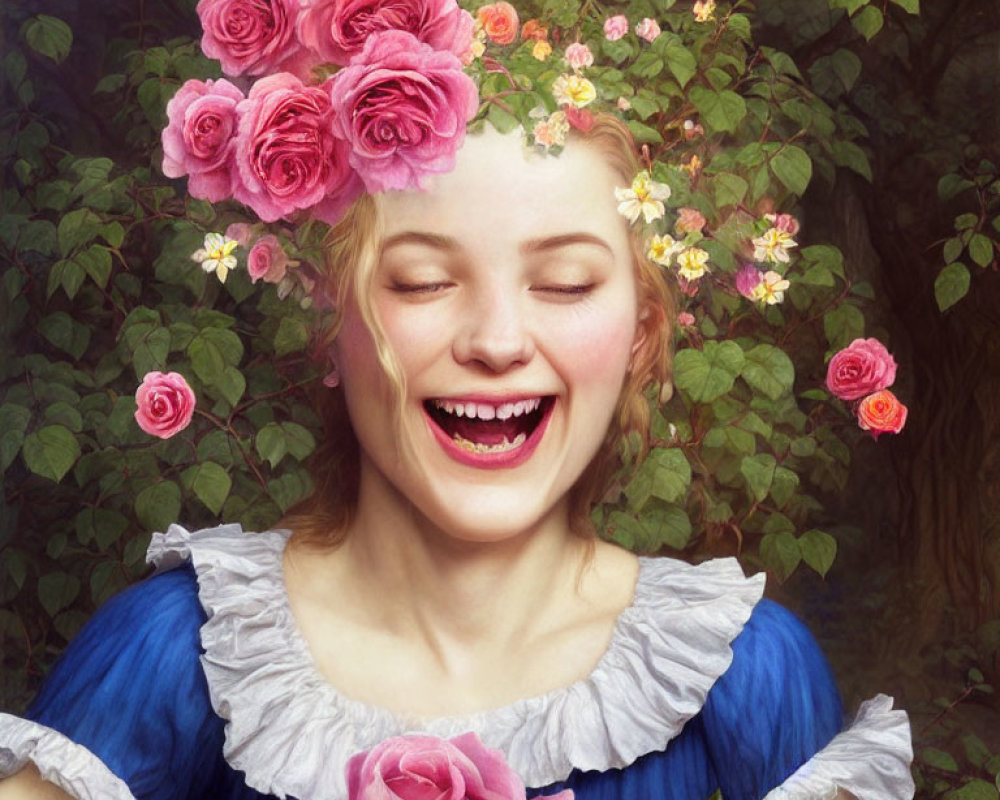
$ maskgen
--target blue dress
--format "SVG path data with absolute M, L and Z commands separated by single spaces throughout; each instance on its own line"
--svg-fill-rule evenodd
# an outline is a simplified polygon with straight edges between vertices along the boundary
M 861 800 L 913 797 L 907 717 L 883 697 L 870 701 L 846 731 L 840 701 L 829 668 L 810 634 L 792 614 L 761 597 L 762 580 L 744 578 L 734 560 L 721 560 L 696 567 L 666 559 L 643 559 L 633 604 L 621 615 L 606 653 L 588 678 L 564 689 L 477 715 L 439 720 L 406 719 L 341 696 L 317 674 L 288 609 L 280 566 L 287 531 L 245 534 L 235 525 L 193 533 L 174 526 L 154 539 L 150 554 L 159 573 L 108 601 L 68 647 L 23 720 L 0 714 L 0 775 L 12 773 L 32 759 L 45 776 L 81 800 L 250 800 L 285 796 L 301 800 L 338 800 L 344 797 L 343 770 L 347 758 L 394 734 L 425 732 L 446 737 L 474 729 L 488 746 L 500 748 L 528 786 L 529 798 L 571 787 L 577 800 L 706 800 L 720 789 L 726 800 L 819 799 L 843 787 Z

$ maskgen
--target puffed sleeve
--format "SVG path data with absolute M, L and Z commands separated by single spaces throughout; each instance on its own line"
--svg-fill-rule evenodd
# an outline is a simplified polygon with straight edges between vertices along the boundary
M 865 705 L 852 725 L 845 727 L 840 699 L 828 665 L 813 637 L 797 618 L 777 604 L 764 600 L 759 603 L 743 631 L 733 642 L 734 661 L 709 694 L 702 716 L 711 759 L 725 800 L 828 800 L 843 788 L 860 800 L 902 800 L 913 797 L 914 788 L 909 769 L 912 754 L 906 713 L 892 710 L 889 698 L 877 698 Z
M 79 800 L 176 800 L 200 797 L 215 771 L 222 750 L 223 722 L 213 713 L 200 663 L 199 629 L 205 616 L 198 602 L 196 580 L 191 568 L 181 567 L 155 576 L 109 600 L 75 638 L 48 677 L 25 719 L 0 714 L 0 776 L 12 775 L 32 760 L 45 778 Z

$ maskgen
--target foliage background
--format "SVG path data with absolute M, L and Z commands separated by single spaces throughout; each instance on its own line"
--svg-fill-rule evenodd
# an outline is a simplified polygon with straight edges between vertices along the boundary
M 595 76 L 599 87 L 631 97 L 638 138 L 679 164 L 698 153 L 704 169 L 695 182 L 675 168 L 657 176 L 710 218 L 713 278 L 689 304 L 698 325 L 679 336 L 678 392 L 661 410 L 653 454 L 595 514 L 608 535 L 636 549 L 701 556 L 738 553 L 750 569 L 768 569 L 772 594 L 807 616 L 833 660 L 849 704 L 880 690 L 893 693 L 914 719 L 921 797 L 998 798 L 1000 717 L 993 688 L 1000 678 L 1000 462 L 998 458 L 997 240 L 1000 205 L 1000 9 L 987 0 L 793 0 L 738 2 L 719 36 L 691 26 L 688 2 L 637 0 L 603 9 L 657 17 L 670 33 L 657 47 L 618 53 L 631 68 Z M 206 232 L 240 219 L 239 208 L 195 203 L 159 172 L 158 138 L 165 103 L 185 78 L 219 75 L 200 55 L 192 0 L 47 1 L 4 5 L 0 313 L 0 465 L 6 477 L 0 516 L 0 707 L 19 711 L 72 633 L 104 598 L 142 575 L 149 533 L 179 519 L 190 527 L 238 519 L 251 529 L 268 526 L 310 489 L 305 462 L 321 433 L 303 392 L 317 374 L 306 356 L 310 313 L 235 272 L 223 286 L 188 260 Z M 885 341 L 901 363 L 896 391 L 911 408 L 906 433 L 873 442 L 822 389 L 825 357 L 862 333 Z M 795 212 L 805 224 L 787 303 L 762 314 L 734 296 L 730 281 L 754 216 L 770 204 Z M 200 395 L 197 422 L 175 440 L 153 442 L 133 425 L 133 391 L 147 369 L 182 370 Z M 703 122 L 707 135 L 694 143 L 653 135 L 688 116 Z M 288 230 L 287 244 L 315 261 L 303 232 Z M 569 15 L 577 5 L 546 0 L 547 15 Z M 602 47 L 599 34 L 583 29 L 584 39 Z M 488 111 L 502 126 L 505 111 L 497 105 Z

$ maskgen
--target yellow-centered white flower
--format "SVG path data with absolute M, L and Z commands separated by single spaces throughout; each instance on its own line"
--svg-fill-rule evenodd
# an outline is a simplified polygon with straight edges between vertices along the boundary
M 646 223 L 650 223 L 664 216 L 665 210 L 664 201 L 670 198 L 671 190 L 667 184 L 652 181 L 648 171 L 638 173 L 629 188 L 615 188 L 615 196 L 619 203 L 618 212 L 626 217 L 631 223 L 635 223 L 641 214 Z
M 192 260 L 200 264 L 202 269 L 207 273 L 215 273 L 220 282 L 225 282 L 229 271 L 237 266 L 237 258 L 231 254 L 239 244 L 236 240 L 230 239 L 219 233 L 210 233 L 205 236 L 204 247 L 197 250 L 190 256 Z

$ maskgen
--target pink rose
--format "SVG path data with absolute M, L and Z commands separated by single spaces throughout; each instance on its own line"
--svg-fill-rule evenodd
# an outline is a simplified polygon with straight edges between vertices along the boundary
M 248 254 L 247 269 L 253 283 L 263 279 L 265 283 L 278 284 L 285 276 L 289 261 L 276 236 L 272 235 L 266 235 L 257 240 Z
M 876 338 L 855 339 L 851 344 L 834 355 L 828 366 L 826 385 L 829 391 L 842 400 L 852 401 L 886 388 L 894 382 L 897 368 L 895 360 L 884 346 Z
M 283 68 L 300 55 L 301 46 L 294 35 L 298 6 L 297 0 L 199 0 L 196 10 L 201 20 L 203 31 L 201 46 L 206 56 L 220 60 L 224 73 L 232 77 L 244 74 L 259 75 Z
M 689 327 L 694 325 L 696 321 L 694 316 L 689 312 L 680 312 L 677 317 L 677 322 L 680 327 Z
M 583 132 L 589 131 L 595 124 L 596 118 L 593 112 L 585 108 L 578 108 L 574 106 L 566 106 L 563 110 L 566 116 L 567 122 L 574 128 Z
M 748 263 L 744 263 L 742 267 L 738 270 L 735 279 L 736 290 L 745 298 L 756 301 L 761 299 L 760 290 L 764 278 L 763 273 L 752 264 Z
M 333 129 L 336 135 L 350 141 L 350 163 L 361 177 L 369 192 L 420 187 L 426 175 L 450 171 L 454 167 L 455 154 L 464 139 L 466 123 L 478 110 L 478 90 L 472 79 L 463 72 L 460 60 L 450 52 L 435 50 L 408 33 L 400 31 L 386 31 L 369 37 L 362 53 L 330 80 L 329 93 L 335 114 Z
M 661 30 L 656 20 L 649 18 L 645 18 L 640 21 L 635 30 L 637 35 L 648 42 L 652 43 L 661 34 Z
M 297 28 L 300 40 L 322 59 L 340 65 L 346 65 L 363 50 L 365 42 L 375 33 L 388 30 L 403 30 L 436 49 L 448 51 L 461 58 L 470 48 L 472 41 L 473 20 L 470 14 L 460 9 L 454 0 L 305 0 Z
M 857 416 L 859 427 L 870 432 L 875 440 L 881 433 L 899 433 L 904 427 L 908 413 L 907 407 L 901 403 L 891 391 L 884 389 L 864 397 L 859 404 L 857 410 Z
M 301 209 L 309 209 L 311 216 L 334 224 L 362 189 L 349 164 L 349 144 L 332 131 L 333 116 L 328 85 L 317 87 L 306 86 L 296 77 L 287 73 L 279 73 L 257 81 L 239 107 L 240 119 L 235 156 L 238 173 L 234 188 L 234 198 L 252 208 L 264 222 L 272 222 Z
M 615 41 L 624 37 L 628 31 L 628 20 L 626 16 L 619 14 L 606 19 L 603 27 L 606 38 L 610 41 Z
M 244 247 L 248 246 L 253 234 L 253 230 L 252 226 L 246 223 L 231 223 L 226 229 L 224 233 L 224 237 L 236 241 L 240 246 Z
M 796 235 L 800 229 L 800 225 L 797 219 L 793 215 L 787 214 L 766 214 L 764 218 L 771 222 L 772 226 L 781 232 L 786 233 L 791 236 Z
M 187 80 L 167 105 L 168 125 L 162 132 L 163 158 L 162 171 L 167 177 L 174 178 L 189 175 L 189 192 L 193 196 L 217 203 L 232 196 L 232 159 L 234 138 L 237 126 L 237 106 L 244 98 L 243 93 L 226 79 L 205 81 Z
M 519 24 L 519 18 L 517 12 L 510 3 L 499 0 L 499 2 L 483 6 L 478 9 L 476 17 L 487 36 L 492 42 L 502 46 L 513 43 L 517 39 Z
M 145 432 L 163 439 L 169 438 L 186 428 L 190 424 L 196 403 L 195 394 L 183 376 L 177 372 L 163 373 L 156 370 L 145 374 L 142 384 L 137 388 L 135 396 L 137 408 L 134 416 L 140 428 Z
M 573 43 L 566 48 L 565 55 L 570 67 L 575 71 L 579 71 L 594 64 L 594 55 L 586 44 L 578 43 Z
M 679 216 L 675 226 L 676 231 L 681 234 L 689 232 L 700 232 L 706 224 L 706 219 L 699 211 L 693 208 L 686 207 L 682 207 L 679 212 Z

